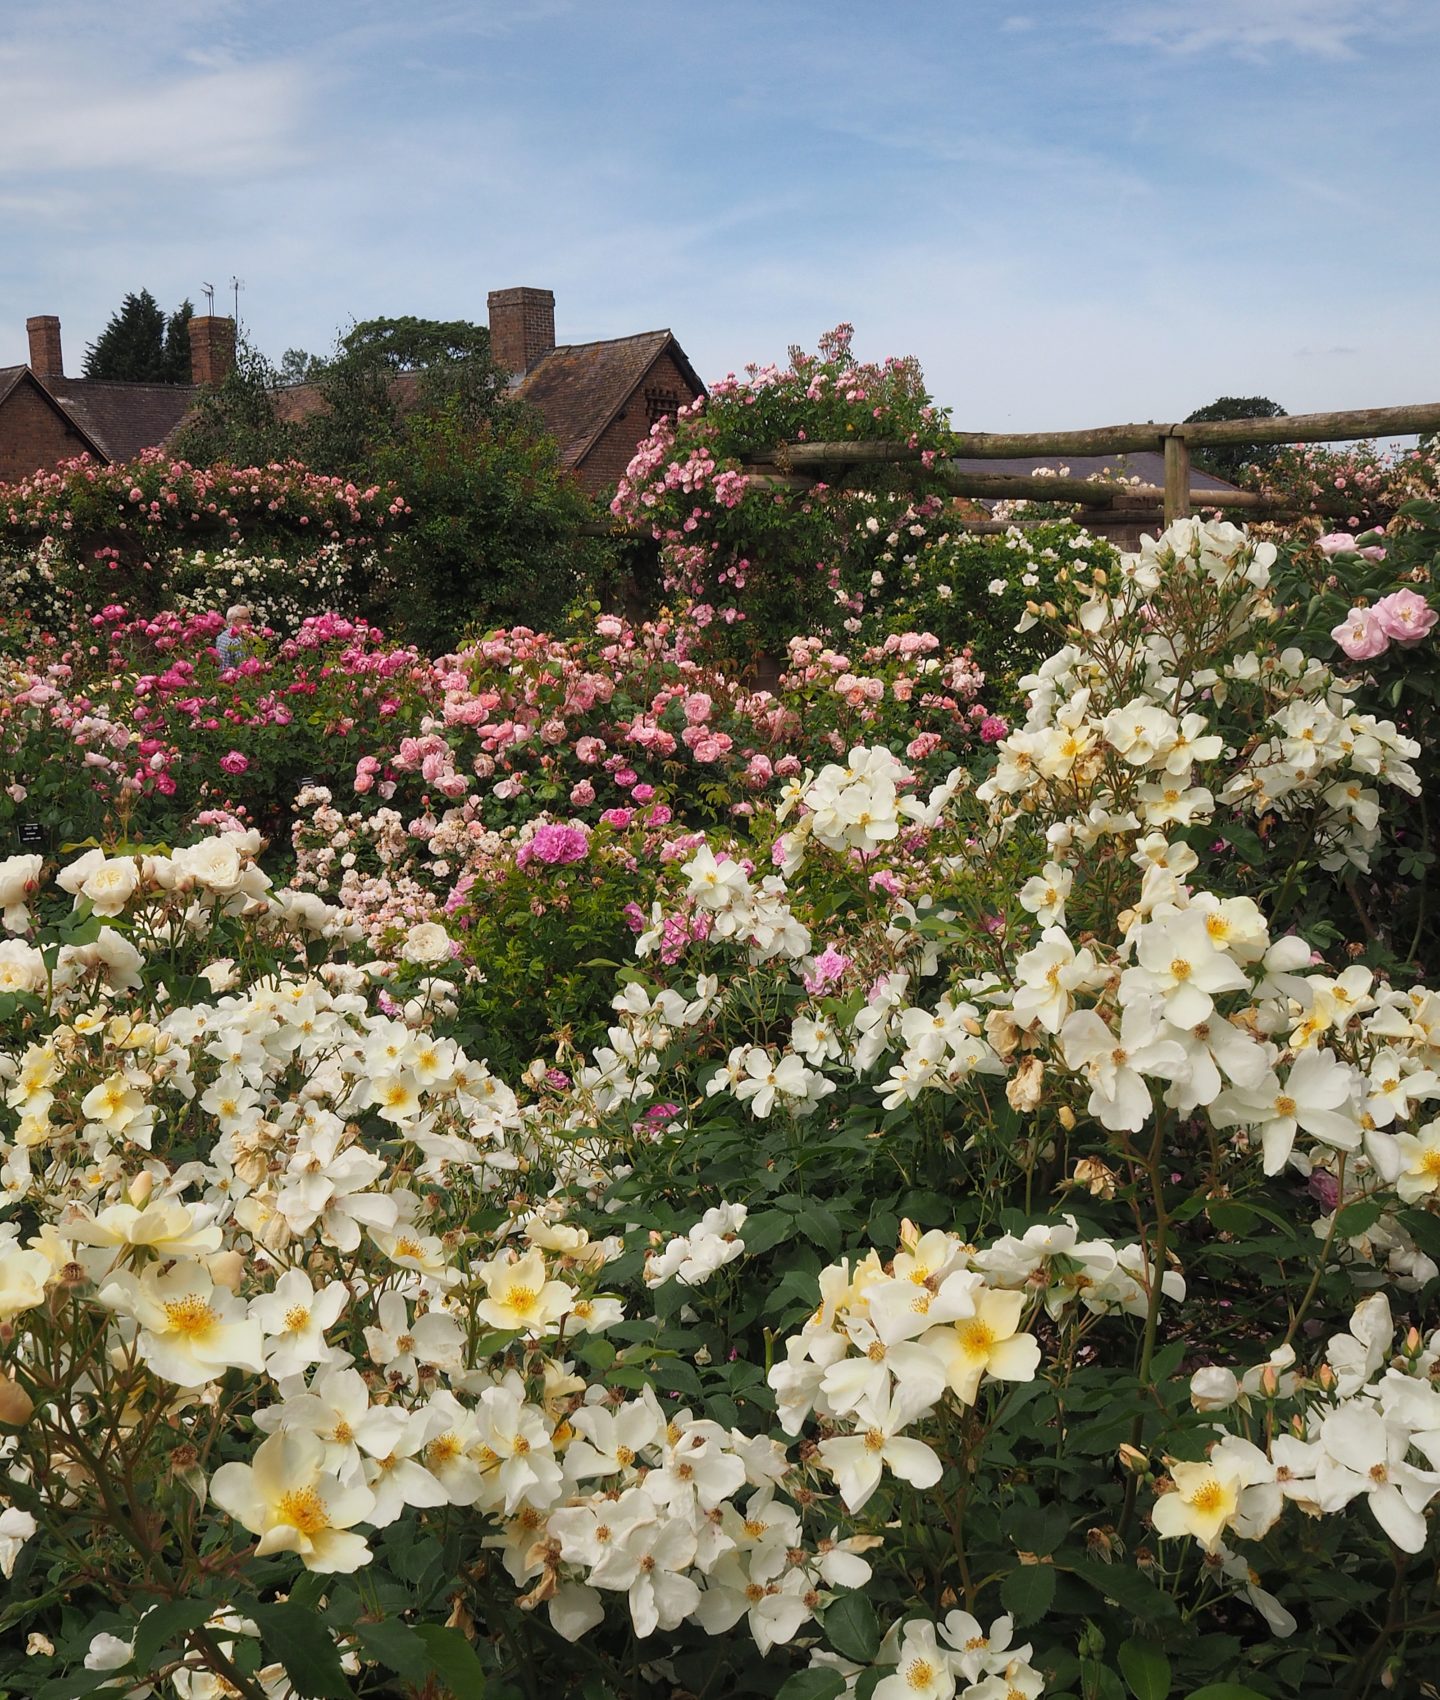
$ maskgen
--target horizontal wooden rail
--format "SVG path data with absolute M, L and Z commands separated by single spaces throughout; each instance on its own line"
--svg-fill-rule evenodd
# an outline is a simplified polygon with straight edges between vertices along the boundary
M 1253 443 L 1280 444 L 1346 441 L 1396 433 L 1409 434 L 1440 430 L 1440 402 L 1380 408 L 1236 420 L 1183 423 L 1143 422 L 1069 431 L 1026 433 L 953 432 L 947 444 L 947 454 L 961 458 L 994 459 L 1160 451 L 1167 437 L 1183 437 L 1190 446 L 1237 446 Z M 788 468 L 872 465 L 917 461 L 924 451 L 904 442 L 856 441 L 852 442 L 810 442 L 782 444 L 765 456 Z
M 1069 501 L 1091 508 L 1111 508 L 1119 500 L 1143 501 L 1168 510 L 1166 490 L 1159 486 L 1044 475 L 988 474 L 961 470 L 941 460 L 934 469 L 935 476 L 951 493 L 988 500 Z M 1253 511 L 1257 516 L 1318 512 L 1333 516 L 1347 516 L 1354 511 L 1354 503 L 1339 496 L 1318 497 L 1309 509 L 1277 502 L 1259 492 L 1187 488 L 1185 512 L 1206 508 Z M 795 472 L 780 472 L 770 463 L 752 463 L 746 468 L 749 481 L 762 487 L 801 490 L 813 487 L 816 478 Z

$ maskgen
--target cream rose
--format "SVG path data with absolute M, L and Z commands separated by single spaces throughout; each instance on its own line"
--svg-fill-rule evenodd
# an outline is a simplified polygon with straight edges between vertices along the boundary
M 449 958 L 451 942 L 446 929 L 436 921 L 412 925 L 400 954 L 404 960 L 411 963 L 438 962 Z
M 44 857 L 34 853 L 11 856 L 0 862 L 0 918 L 6 930 L 16 932 L 24 930 L 30 918 L 26 900 L 38 887 Z
M 119 915 L 139 885 L 139 871 L 133 858 L 105 859 L 80 885 L 78 895 L 89 900 L 95 913 L 104 916 Z

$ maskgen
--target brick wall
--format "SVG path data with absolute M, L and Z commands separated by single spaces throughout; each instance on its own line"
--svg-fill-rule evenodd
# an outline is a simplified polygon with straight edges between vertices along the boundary
M 655 418 L 693 400 L 697 393 L 668 353 L 662 353 L 655 361 L 618 416 L 600 437 L 579 469 L 581 483 L 591 494 L 610 489 L 619 481 L 634 454 L 637 445 L 648 435 Z
M 23 380 L 0 406 L 0 483 L 21 480 L 37 470 L 51 468 L 86 451 L 88 446 L 81 436 L 61 418 L 28 380 Z
M 553 291 L 531 287 L 515 287 L 489 292 L 487 300 L 492 359 L 497 366 L 514 377 L 522 376 L 556 345 Z

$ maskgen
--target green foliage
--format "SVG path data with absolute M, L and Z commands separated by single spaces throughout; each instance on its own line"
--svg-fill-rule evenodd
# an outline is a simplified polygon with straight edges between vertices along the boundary
M 294 457 L 314 470 L 362 485 L 389 484 L 403 492 L 409 509 L 390 564 L 391 594 L 367 606 L 367 614 L 433 650 L 449 647 L 466 626 L 487 627 L 513 620 L 553 627 L 592 576 L 606 573 L 606 551 L 581 533 L 596 518 L 590 501 L 560 465 L 555 445 L 529 410 L 505 399 L 505 376 L 490 359 L 488 329 L 462 321 L 443 322 L 406 318 L 363 321 L 339 338 L 333 357 L 322 361 L 293 349 L 281 374 L 248 347 L 231 378 L 204 399 L 176 446 L 207 463 L 259 464 Z M 286 379 L 303 380 L 315 393 L 303 409 L 282 394 Z
M 237 466 L 263 466 L 275 462 L 301 458 L 301 437 L 295 426 L 281 419 L 277 395 L 284 379 L 242 331 L 237 337 L 235 363 L 221 383 L 204 388 L 170 444 L 176 455 L 198 466 L 212 466 L 222 462 Z
M 148 288 L 136 293 L 128 293 L 100 336 L 87 349 L 83 369 L 85 377 L 93 380 L 175 384 L 190 383 L 190 351 L 188 328 L 194 307 L 187 299 L 167 318 Z
M 1231 482 L 1237 482 L 1241 468 L 1248 465 L 1264 468 L 1272 464 L 1279 452 L 1279 445 L 1254 443 L 1206 447 L 1193 452 L 1193 463 L 1203 471 Z M 1196 410 L 1186 417 L 1185 423 L 1287 417 L 1286 410 L 1269 398 L 1261 396 L 1244 397 L 1222 396 L 1215 401 Z
M 555 628 L 585 584 L 585 550 L 580 529 L 593 519 L 594 509 L 574 478 L 560 467 L 554 441 L 536 431 L 527 415 L 509 410 L 476 420 L 456 396 L 434 411 L 417 412 L 406 419 L 401 434 L 375 452 L 372 464 L 377 479 L 402 483 L 410 511 L 407 527 L 394 546 L 390 571 L 395 588 L 390 623 L 434 653 L 453 646 L 466 626 L 522 623 L 538 629 Z

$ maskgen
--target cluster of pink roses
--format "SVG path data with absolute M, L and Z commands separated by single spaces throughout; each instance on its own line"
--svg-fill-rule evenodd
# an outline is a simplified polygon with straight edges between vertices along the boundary
M 1403 588 L 1391 593 L 1374 604 L 1355 607 L 1330 634 L 1348 658 L 1358 661 L 1374 659 L 1384 653 L 1393 642 L 1405 648 L 1417 645 L 1428 635 L 1439 617 L 1424 598 L 1411 589 Z

